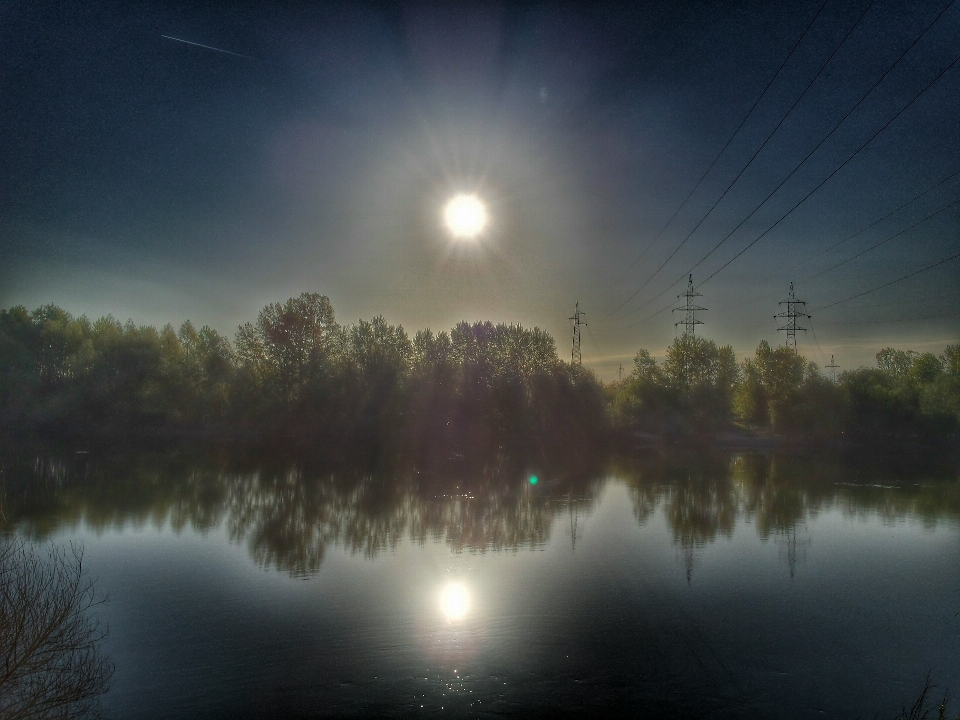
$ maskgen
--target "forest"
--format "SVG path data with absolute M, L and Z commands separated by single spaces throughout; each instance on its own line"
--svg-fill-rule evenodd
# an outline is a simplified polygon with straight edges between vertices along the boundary
M 952 443 L 960 429 L 960 345 L 950 345 L 939 355 L 886 348 L 877 353 L 877 365 L 827 378 L 816 365 L 791 350 L 761 342 L 752 356 L 738 360 L 732 348 L 695 336 L 677 337 L 659 362 L 647 349 L 638 350 L 631 373 L 618 382 L 602 383 L 589 369 L 560 360 L 553 337 L 541 329 L 502 324 L 461 322 L 449 331 L 419 330 L 412 338 L 402 326 L 388 324 L 381 315 L 349 325 L 338 324 L 329 298 L 312 292 L 264 307 L 254 322 L 241 325 L 232 341 L 209 327 L 139 326 L 107 316 L 92 322 L 51 304 L 32 311 L 20 306 L 0 311 L 0 429 L 6 434 L 91 438 L 142 437 L 224 437 L 249 442 L 287 442 L 326 452 L 359 451 L 374 455 L 404 449 L 422 457 L 449 457 L 451 452 L 479 457 L 513 448 L 599 449 L 613 442 L 640 438 L 709 437 L 728 432 L 810 441 Z

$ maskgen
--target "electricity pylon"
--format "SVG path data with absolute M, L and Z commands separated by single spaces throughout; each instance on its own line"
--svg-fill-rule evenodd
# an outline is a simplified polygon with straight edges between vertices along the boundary
M 581 346 L 581 339 L 580 326 L 588 324 L 580 319 L 586 313 L 579 310 L 579 302 L 577 301 L 575 308 L 575 314 L 569 319 L 574 321 L 572 345 L 571 365 L 582 365 Z
M 685 313 L 684 319 L 675 323 L 675 328 L 683 324 L 685 328 L 683 334 L 693 336 L 695 335 L 695 326 L 704 323 L 696 318 L 696 311 L 705 311 L 708 309 L 695 304 L 694 297 L 702 297 L 702 294 L 695 291 L 692 281 L 692 273 L 688 278 L 688 284 L 686 292 L 677 296 L 678 300 L 685 297 L 685 303 L 676 308 L 672 308 L 672 312 L 681 311 Z
M 829 370 L 831 375 L 831 379 L 835 384 L 836 380 L 836 370 L 839 366 L 835 363 L 833 354 L 831 356 L 831 360 L 830 364 L 829 364 L 824 367 Z
M 568 493 L 568 509 L 570 520 L 570 524 L 572 548 L 572 552 L 575 552 L 576 541 L 582 537 L 582 531 L 578 533 L 579 511 L 574 509 L 574 504 L 572 500 L 572 495 Z
M 795 355 L 797 354 L 796 331 L 806 331 L 807 329 L 798 325 L 797 322 L 798 318 L 805 318 L 810 319 L 811 315 L 804 313 L 806 301 L 796 300 L 794 293 L 794 285 L 791 281 L 789 288 L 789 294 L 787 299 L 779 302 L 778 305 L 786 305 L 786 310 L 774 316 L 775 319 L 782 318 L 786 320 L 776 331 L 786 331 L 786 341 L 785 346 L 793 351 Z

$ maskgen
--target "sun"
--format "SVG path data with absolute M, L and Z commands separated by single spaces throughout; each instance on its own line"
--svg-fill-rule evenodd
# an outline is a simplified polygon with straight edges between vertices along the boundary
M 459 239 L 474 239 L 484 230 L 488 221 L 488 216 L 486 208 L 480 199 L 476 195 L 460 194 L 450 199 L 446 204 L 443 211 L 444 222 L 453 237 Z

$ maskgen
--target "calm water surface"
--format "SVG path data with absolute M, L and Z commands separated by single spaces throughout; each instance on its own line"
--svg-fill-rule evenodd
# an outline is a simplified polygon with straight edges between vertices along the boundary
M 513 464 L 427 472 L 339 473 L 282 463 L 241 465 L 160 455 L 109 460 L 93 454 L 6 462 L 2 479 L 2 530 L 39 542 L 82 541 L 86 568 L 110 600 L 101 613 L 111 628 L 106 648 L 117 668 L 105 708 L 116 718 L 223 718 L 357 716 L 367 714 L 491 717 L 539 710 L 543 716 L 621 713 L 654 717 L 889 718 L 918 693 L 928 672 L 938 685 L 960 695 L 960 486 L 956 471 L 857 470 L 819 457 L 789 458 L 737 454 L 621 462 L 587 478 Z

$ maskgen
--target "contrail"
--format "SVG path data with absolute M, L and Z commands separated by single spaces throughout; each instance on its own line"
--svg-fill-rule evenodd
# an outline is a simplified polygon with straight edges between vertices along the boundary
M 161 35 L 161 37 L 183 43 L 188 44 L 215 51 L 251 60 L 257 62 L 262 62 L 252 57 L 226 50 L 174 37 L 165 35 Z

